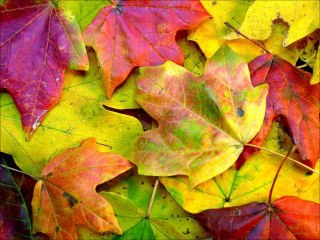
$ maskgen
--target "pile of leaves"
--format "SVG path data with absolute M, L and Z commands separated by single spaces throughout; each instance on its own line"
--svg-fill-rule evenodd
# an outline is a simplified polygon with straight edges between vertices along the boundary
M 265 239 L 281 237 L 285 239 L 316 239 L 320 238 L 319 171 L 320 132 L 319 119 L 319 1 L 311 1 L 133 0 L 1 0 L 0 5 L 0 46 L 1 50 L 0 83 L 1 130 L 0 147 L 0 239 L 204 239 L 211 236 L 215 239 Z

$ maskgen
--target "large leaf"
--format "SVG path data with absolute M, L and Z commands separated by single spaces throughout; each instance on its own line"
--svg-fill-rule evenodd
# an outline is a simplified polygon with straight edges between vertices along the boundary
M 307 240 L 312 239 L 318 239 L 320 231 L 320 224 L 319 220 L 320 214 L 320 205 L 314 202 L 308 201 L 296 197 L 286 196 L 276 200 L 272 204 L 268 204 L 255 202 L 240 206 L 228 208 L 208 210 L 202 213 L 197 216 L 201 223 L 209 229 L 214 239 L 277 239 L 281 236 L 281 239 L 303 239 Z
M 248 10 L 239 30 L 251 39 L 265 40 L 270 36 L 272 29 L 273 21 L 277 19 L 281 19 L 287 23 L 290 27 L 287 37 L 284 41 L 282 45 L 287 46 L 315 31 L 319 26 L 319 1 L 296 1 L 255 1 Z
M 18 109 L 21 114 L 23 127 L 28 139 L 32 134 L 51 108 L 58 103 L 62 89 L 65 68 L 70 68 L 84 70 L 88 70 L 88 61 L 86 52 L 78 24 L 72 14 L 68 11 L 63 11 L 47 0 L 35 1 L 31 0 L 21 1 L 8 0 L 5 4 L 0 6 L 1 20 L 0 22 L 1 40 L 0 48 L 1 54 L 0 90 L 5 89 L 11 94 Z
M 267 99 L 267 108 L 264 123 L 259 132 L 251 142 L 252 144 L 261 146 L 266 138 L 271 127 L 272 122 L 276 117 L 280 116 L 284 117 L 288 127 L 294 143 L 299 151 L 301 159 L 304 164 L 314 168 L 318 160 L 320 149 L 320 124 L 319 120 L 320 84 L 310 85 L 311 74 L 294 67 L 289 63 L 271 54 L 266 54 L 257 58 L 249 64 L 252 81 L 254 86 L 265 83 L 269 83 L 269 91 Z M 241 155 L 237 163 L 237 167 L 240 167 L 250 154 L 258 150 L 255 148 L 246 147 L 245 151 Z
M 89 232 L 83 228 L 79 228 L 79 238 L 86 239 L 122 239 L 126 240 L 133 239 L 142 239 L 146 240 L 157 239 L 203 239 L 208 236 L 206 232 L 197 222 L 192 216 L 181 208 L 161 185 L 159 184 L 152 204 L 151 199 L 156 179 L 152 177 L 147 177 L 134 175 L 124 179 L 110 187 L 106 190 L 113 192 L 101 192 L 101 195 L 112 205 L 123 232 L 123 236 L 109 235 L 105 234 L 104 237 L 93 232 Z M 147 214 L 149 208 L 151 209 L 149 217 Z M 103 186 L 104 190 L 107 188 Z
M 69 149 L 65 151 L 50 161 L 41 174 L 41 178 L 35 186 L 32 203 L 33 215 L 33 228 L 35 232 L 42 232 L 50 236 L 51 239 L 77 239 L 77 233 L 75 228 L 75 224 L 81 224 L 97 232 L 111 231 L 117 234 L 123 233 L 109 203 L 95 191 L 96 186 L 113 178 L 131 168 L 133 166 L 128 161 L 119 155 L 111 153 L 101 153 L 95 148 L 97 147 L 94 139 L 90 139 L 83 142 L 79 148 Z
M 251 140 L 260 128 L 263 121 L 267 89 L 264 85 L 254 89 L 251 84 L 247 65 L 242 58 L 227 47 L 223 47 L 207 63 L 204 76 L 199 79 L 185 69 L 171 62 L 158 67 L 149 67 L 141 69 L 138 81 L 138 102 L 159 124 L 159 128 L 146 132 L 139 140 L 135 149 L 136 154 L 133 162 L 138 166 L 140 174 L 163 176 L 181 175 L 189 175 L 191 185 L 195 185 L 221 173 L 233 164 L 243 149 L 243 145 Z
M 102 9 L 95 19 L 86 29 L 84 33 L 85 42 L 89 46 L 93 47 L 97 53 L 105 85 L 106 96 L 110 98 L 115 88 L 123 82 L 134 66 L 139 66 L 158 65 L 163 63 L 167 60 L 172 60 L 179 64 L 183 64 L 183 55 L 181 50 L 175 41 L 175 35 L 178 30 L 193 28 L 209 16 L 198 0 L 172 1 L 143 0 L 129 1 L 116 0 L 113 4 Z
M 261 150 L 259 153 L 249 158 L 239 171 L 234 168 L 236 167 L 232 167 L 218 176 L 198 185 L 190 190 L 187 177 L 179 177 L 161 178 L 161 181 L 169 192 L 180 205 L 189 212 L 196 213 L 208 209 L 237 206 L 257 201 L 260 202 L 267 202 L 270 188 L 280 163 L 283 157 L 278 156 Z M 310 175 L 307 170 L 297 167 L 297 165 L 287 160 L 280 173 L 273 192 L 274 199 L 285 195 L 296 196 L 310 201 L 319 202 L 319 175 L 315 174 Z M 286 155 L 292 145 L 289 136 L 285 135 L 278 124 L 274 123 L 263 148 L 270 150 L 279 154 Z M 319 171 L 319 164 L 316 169 Z M 298 157 L 294 155 L 290 157 Z
M 30 215 L 29 208 L 31 212 L 31 205 L 32 191 L 36 181 L 30 177 L 21 173 L 14 172 L 2 166 L 8 166 L 8 157 L 4 157 L 2 153 L 1 155 L 0 164 L 3 164 L 0 168 L 0 230 L 0 239 L 33 239 Z
M 20 125 L 20 117 L 9 95 L 4 93 L 0 97 L 1 115 L 0 150 L 13 156 L 17 165 L 24 171 L 33 175 L 39 176 L 47 162 L 54 156 L 62 152 L 67 148 L 79 146 L 80 142 L 87 138 L 92 137 L 96 138 L 100 150 L 118 153 L 125 155 L 132 144 L 132 140 L 139 136 L 143 132 L 141 124 L 138 120 L 132 117 L 108 111 L 104 109 L 102 105 L 105 100 L 105 95 L 103 91 L 101 79 L 97 65 L 95 56 L 93 52 L 89 53 L 90 61 L 90 71 L 85 73 L 70 71 L 66 72 L 66 81 L 60 103 L 53 109 L 49 113 L 46 119 L 40 125 L 37 133 L 29 142 L 25 142 L 23 130 Z

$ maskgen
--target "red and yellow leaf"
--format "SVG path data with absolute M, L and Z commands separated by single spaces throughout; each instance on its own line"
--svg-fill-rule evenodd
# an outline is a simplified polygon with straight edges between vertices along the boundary
M 311 74 L 297 68 L 286 61 L 281 59 L 274 55 L 269 54 L 265 54 L 252 61 L 249 65 L 253 85 L 257 86 L 264 83 L 268 83 L 269 87 L 269 92 L 267 98 L 267 107 L 264 122 L 258 134 L 250 143 L 259 146 L 263 144 L 270 130 L 272 122 L 279 116 L 283 116 L 293 140 L 299 152 L 302 162 L 310 167 L 314 168 L 318 160 L 320 149 L 320 127 L 319 120 L 320 84 L 310 85 Z M 246 147 L 239 158 L 236 165 L 238 169 L 250 155 L 257 151 L 256 148 Z
M 128 161 L 119 155 L 112 153 L 101 153 L 96 150 L 96 144 L 94 139 L 90 139 L 83 142 L 79 148 L 69 149 L 53 159 L 45 168 L 42 173 L 42 179 L 36 184 L 32 201 L 33 217 L 33 227 L 35 232 L 41 232 L 49 235 L 51 239 L 77 239 L 77 234 L 75 225 L 81 224 L 92 230 L 99 232 L 110 231 L 120 235 L 122 232 L 111 206 L 106 200 L 95 191 L 96 186 L 113 178 L 131 168 L 132 166 Z
M 139 66 L 158 65 L 163 63 L 167 60 L 171 60 L 181 65 L 184 58 L 181 50 L 175 40 L 177 30 L 189 29 L 194 27 L 210 16 L 206 11 L 198 0 L 171 1 L 165 0 L 132 0 L 130 1 L 116 0 L 115 3 L 102 9 L 93 22 L 85 29 L 84 36 L 86 44 L 94 48 L 97 54 L 105 85 L 106 96 L 110 98 L 115 88 L 123 82 L 134 66 Z
M 30 0 L 8 0 L 5 4 L 0 6 L 0 13 L 1 17 L 0 26 L 0 47 L 1 55 L 0 82 L 0 90 L 6 89 L 12 96 L 22 117 L 22 123 L 27 136 L 29 138 L 51 108 L 58 103 L 62 89 L 65 68 L 70 68 L 84 70 L 88 70 L 88 61 L 85 47 L 78 24 L 70 12 L 61 10 L 49 1 L 45 0 L 38 1 Z
M 291 196 L 284 196 L 274 201 L 271 205 L 264 203 L 253 202 L 242 206 L 226 208 L 207 210 L 197 215 L 197 217 L 201 223 L 209 229 L 214 239 L 287 239 L 303 239 L 307 240 L 312 239 L 318 239 L 320 231 L 320 223 L 319 219 L 320 215 L 320 205 L 316 203 Z
M 242 151 L 243 145 L 251 140 L 260 129 L 265 113 L 265 99 L 267 92 L 266 86 L 252 87 L 246 62 L 228 47 L 224 46 L 207 62 L 204 76 L 199 79 L 185 69 L 169 61 L 162 66 L 142 68 L 137 81 L 138 87 L 138 94 L 137 101 L 159 124 L 159 128 L 145 132 L 143 136 L 139 138 L 135 151 L 135 157 L 133 161 L 138 166 L 140 174 L 162 176 L 185 175 L 189 176 L 190 183 L 194 186 L 211 178 L 221 173 L 230 167 L 236 160 Z

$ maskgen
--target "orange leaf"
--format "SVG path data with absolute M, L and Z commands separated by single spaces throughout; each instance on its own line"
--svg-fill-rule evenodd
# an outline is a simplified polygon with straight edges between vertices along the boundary
M 42 179 L 38 181 L 35 187 L 32 203 L 33 215 L 33 225 L 35 233 L 39 231 L 49 235 L 51 239 L 77 239 L 77 235 L 75 225 L 80 224 L 84 225 L 92 230 L 99 232 L 111 231 L 117 234 L 122 234 L 122 231 L 115 216 L 111 206 L 106 200 L 95 191 L 96 186 L 113 178 L 131 168 L 132 166 L 128 161 L 119 155 L 112 153 L 101 153 L 96 150 L 96 144 L 94 139 L 89 139 L 81 143 L 80 148 L 69 149 L 53 159 L 44 169 L 42 173 Z

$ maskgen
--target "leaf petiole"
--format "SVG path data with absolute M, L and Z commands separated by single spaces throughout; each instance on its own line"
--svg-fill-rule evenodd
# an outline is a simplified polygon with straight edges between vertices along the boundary
M 1 164 L 0 163 L 0 167 L 2 167 L 10 170 L 24 174 L 29 176 L 34 179 L 38 181 L 39 179 L 40 181 L 39 177 L 37 177 L 27 173 L 14 168 L 12 168 L 8 166 Z
M 289 157 L 292 151 L 293 153 L 296 148 L 294 145 L 288 152 L 287 154 L 282 161 L 277 171 L 272 184 L 269 192 L 269 196 L 268 201 L 269 205 L 271 205 L 272 197 L 273 190 L 277 179 L 281 169 L 282 169 L 283 166 L 285 162 Z
M 286 157 L 286 156 L 282 154 L 268 149 L 251 144 L 244 144 L 244 146 L 246 146 L 256 148 L 260 150 L 268 152 L 281 157 Z M 300 162 L 299 161 L 289 157 L 287 157 L 287 159 L 303 167 L 304 168 L 308 169 L 308 170 L 313 172 L 319 175 L 320 175 L 320 174 L 317 170 L 313 169 L 310 167 Z
M 153 191 L 151 197 L 148 207 L 146 215 L 146 219 L 147 218 L 151 215 L 150 214 L 154 200 L 157 189 L 158 188 L 159 180 L 157 179 L 154 185 Z
M 223 23 L 228 27 L 232 29 L 238 34 L 250 41 L 262 49 L 269 54 L 273 54 L 271 52 L 267 50 L 264 46 L 257 42 L 251 39 L 242 33 L 233 26 L 228 22 Z

